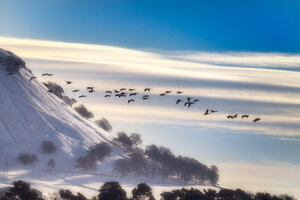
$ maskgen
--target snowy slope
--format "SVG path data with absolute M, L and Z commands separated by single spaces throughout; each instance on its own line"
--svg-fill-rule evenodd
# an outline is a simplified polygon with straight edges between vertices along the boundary
M 18 154 L 23 152 L 37 155 L 40 161 L 37 164 L 38 167 L 45 167 L 50 156 L 55 157 L 57 168 L 74 168 L 75 162 L 75 158 L 85 154 L 86 149 L 94 144 L 104 141 L 109 142 L 109 134 L 95 126 L 93 123 L 79 116 L 75 111 L 54 95 L 47 93 L 47 89 L 37 79 L 29 80 L 32 76 L 31 72 L 23 65 L 19 71 L 12 75 L 8 75 L 5 69 L 7 65 L 6 59 L 12 59 L 11 55 L 7 54 L 4 50 L 0 50 L 0 138 L 0 149 L 1 157 L 7 154 L 11 166 L 17 166 L 16 158 Z M 53 155 L 49 156 L 42 154 L 40 150 L 41 144 L 45 140 L 51 140 L 58 148 L 57 152 Z M 112 155 L 120 154 L 116 148 Z
M 109 133 L 99 128 L 92 122 L 81 117 L 70 107 L 54 95 L 47 92 L 47 88 L 37 79 L 29 80 L 33 75 L 29 69 L 25 67 L 25 63 L 20 58 L 13 54 L 4 50 L 0 49 L 0 170 L 5 164 L 5 160 L 6 154 L 8 159 L 8 180 L 1 179 L 0 186 L 6 186 L 15 180 L 20 179 L 30 182 L 32 186 L 42 191 L 47 197 L 51 193 L 60 189 L 70 189 L 77 192 L 81 192 L 90 197 L 97 194 L 99 188 L 104 181 L 119 181 L 128 192 L 140 182 L 145 182 L 153 187 L 157 198 L 161 191 L 174 189 L 174 186 L 182 187 L 185 184 L 172 180 L 162 183 L 159 177 L 152 179 L 144 177 L 122 177 L 113 172 L 113 164 L 115 160 L 127 156 L 116 147 L 112 145 L 113 152 L 110 157 L 98 164 L 98 168 L 94 171 L 89 172 L 85 172 L 75 169 L 75 162 L 76 158 L 85 154 L 88 147 L 100 142 L 105 142 L 110 143 L 112 138 Z M 16 159 L 19 153 L 37 154 L 39 161 L 32 166 L 24 166 L 18 163 Z M 40 147 L 44 140 L 50 140 L 56 145 L 57 149 L 55 153 L 48 155 L 41 153 Z M 17 64 L 20 68 L 19 71 L 11 75 L 5 69 Z M 55 169 L 49 170 L 47 163 L 50 158 L 55 159 L 56 164 Z

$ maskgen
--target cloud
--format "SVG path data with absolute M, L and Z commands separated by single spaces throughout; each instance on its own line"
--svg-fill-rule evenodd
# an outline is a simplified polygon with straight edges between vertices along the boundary
M 39 76 L 40 81 L 52 80 L 64 85 L 65 80 L 71 80 L 75 83 L 65 88 L 67 95 L 77 97 L 70 91 L 75 88 L 81 89 L 81 93 L 86 93 L 85 87 L 91 85 L 95 86 L 97 92 L 86 99 L 80 99 L 78 103 L 84 103 L 92 110 L 96 116 L 123 121 L 146 123 L 179 123 L 190 125 L 212 127 L 222 127 L 227 129 L 242 130 L 273 135 L 298 136 L 300 126 L 298 122 L 300 110 L 300 88 L 299 84 L 300 74 L 297 70 L 300 66 L 300 55 L 296 54 L 261 53 L 235 52 L 216 53 L 198 52 L 149 52 L 109 46 L 59 42 L 14 38 L 0 37 L 1 47 L 12 51 L 26 60 L 28 66 L 38 75 L 44 72 L 52 72 L 56 76 L 44 78 Z M 145 102 L 137 99 L 135 104 L 127 104 L 127 100 L 103 98 L 104 90 L 122 87 L 132 87 L 141 92 L 144 87 L 152 87 L 151 96 L 151 101 Z M 240 120 L 231 121 L 226 119 L 226 115 L 235 113 L 250 114 L 251 118 L 260 116 L 263 120 L 255 125 L 251 120 L 245 121 Z M 200 103 L 189 109 L 176 106 L 175 101 L 179 98 L 184 98 L 188 96 L 201 99 Z M 183 89 L 184 95 L 171 95 L 162 98 L 158 94 L 170 89 L 174 91 Z M 203 113 L 207 108 L 218 109 L 218 113 L 204 117 Z

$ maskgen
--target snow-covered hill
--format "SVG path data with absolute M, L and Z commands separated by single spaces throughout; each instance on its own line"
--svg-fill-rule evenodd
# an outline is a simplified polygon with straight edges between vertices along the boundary
M 101 184 L 106 181 L 120 181 L 128 191 L 137 184 L 141 182 L 146 182 L 155 187 L 156 197 L 163 190 L 170 190 L 174 185 L 184 186 L 177 181 L 168 180 L 165 184 L 160 182 L 160 178 L 150 179 L 143 177 L 122 177 L 113 172 L 113 165 L 115 160 L 126 156 L 121 150 L 113 145 L 111 135 L 97 126 L 93 122 L 79 116 L 73 109 L 56 96 L 48 92 L 48 89 L 36 78 L 30 81 L 30 78 L 34 76 L 21 59 L 13 53 L 0 49 L 0 169 L 7 165 L 7 170 L 3 170 L 3 175 L 8 171 L 8 177 L 0 180 L 0 187 L 9 184 L 14 180 L 21 179 L 29 182 L 36 188 L 42 190 L 46 196 L 48 192 L 56 191 L 59 189 L 70 189 L 74 191 L 79 191 L 88 196 L 96 195 Z M 75 168 L 75 160 L 80 156 L 85 155 L 88 148 L 100 142 L 111 143 L 112 150 L 111 155 L 99 164 L 93 172 L 83 172 Z M 21 153 L 36 154 L 39 160 L 33 165 L 27 166 L 21 165 L 17 160 L 17 156 Z M 54 143 L 58 150 L 52 154 L 43 154 L 41 151 L 41 145 L 43 141 L 50 141 Z M 47 165 L 50 158 L 54 158 L 56 165 L 51 171 Z
M 14 55 L 10 55 L 1 49 L 0 58 L 1 63 L 0 66 L 0 131 L 0 151 L 2 155 L 8 154 L 10 165 L 17 165 L 15 157 L 19 154 L 23 152 L 37 155 L 40 160 L 37 164 L 41 167 L 47 164 L 48 157 L 41 153 L 40 149 L 42 142 L 46 140 L 51 141 L 58 147 L 58 151 L 53 155 L 56 159 L 56 166 L 61 168 L 74 166 L 74 158 L 84 154 L 87 148 L 102 141 L 109 142 L 109 135 L 104 131 L 100 130 L 91 122 L 81 117 L 62 101 L 55 96 L 47 92 L 45 86 L 35 79 L 28 81 L 33 76 L 23 63 L 19 71 L 9 76 L 5 69 L 9 63 L 8 60 L 19 59 Z M 119 154 L 115 150 L 113 154 Z

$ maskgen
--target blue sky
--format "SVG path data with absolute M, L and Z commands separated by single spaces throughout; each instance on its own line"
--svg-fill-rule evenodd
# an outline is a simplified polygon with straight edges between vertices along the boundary
M 117 1 L 88 1 L 78 0 L 68 1 L 46 0 L 42 2 L 35 0 L 20 1 L 12 0 L 2 0 L 0 10 L 0 35 L 5 35 L 18 37 L 35 38 L 59 41 L 65 41 L 98 44 L 106 44 L 134 48 L 147 48 L 177 50 L 228 51 L 280 52 L 300 52 L 300 22 L 300 2 L 296 0 L 247 0 L 243 1 L 233 0 L 223 1 L 219 0 L 183 1 L 129 0 Z
M 21 1 L 13 0 L 0 0 L 0 48 L 11 50 L 26 60 L 28 66 L 37 76 L 47 71 L 55 74 L 50 81 L 58 82 L 64 86 L 67 94 L 71 96 L 72 87 L 84 88 L 86 84 L 94 84 L 97 92 L 93 97 L 77 100 L 92 110 L 97 118 L 106 117 L 114 126 L 114 135 L 117 131 L 136 132 L 142 134 L 145 144 L 154 143 L 169 147 L 176 153 L 194 157 L 205 163 L 217 164 L 221 169 L 221 177 L 229 177 L 220 182 L 228 186 L 235 187 L 233 175 L 237 172 L 234 167 L 245 162 L 245 181 L 236 185 L 246 184 L 246 188 L 253 189 L 262 181 L 251 182 L 253 176 L 246 166 L 258 163 L 262 172 L 272 172 L 276 166 L 282 171 L 289 169 L 291 165 L 295 165 L 298 171 L 300 164 L 299 154 L 300 150 L 300 106 L 299 102 L 300 96 L 300 55 L 300 0 L 264 0 L 238 1 L 234 0 L 220 1 L 205 0 L 201 1 L 125 1 L 78 1 L 34 0 Z M 153 87 L 151 104 L 141 104 L 131 105 L 114 99 L 109 101 L 103 97 L 103 91 L 109 87 L 119 88 L 124 87 Z M 164 102 L 155 95 L 167 89 L 180 89 L 185 91 L 184 95 L 192 95 L 201 99 L 201 103 L 190 110 L 173 105 L 177 97 L 169 95 Z M 224 115 L 236 113 L 245 113 L 262 118 L 261 122 L 257 124 L 239 121 L 227 121 Z M 281 180 L 277 179 L 271 174 L 265 187 L 272 187 L 270 191 L 279 191 L 274 185 Z M 202 114 L 209 107 L 220 110 L 216 115 L 204 118 Z M 68 87 L 64 85 L 66 78 L 71 80 L 75 83 Z M 292 176 L 285 179 L 294 185 L 300 182 L 290 181 L 297 176 Z M 279 186 L 287 192 L 289 185 Z M 77 44 L 52 42 L 48 41 L 72 42 Z M 87 47 L 81 43 L 94 44 Z M 24 40 L 19 38 L 30 38 L 34 40 Z M 47 80 L 39 76 L 40 81 Z M 265 162 L 271 162 L 266 167 Z M 264 186 L 258 189 L 264 191 Z

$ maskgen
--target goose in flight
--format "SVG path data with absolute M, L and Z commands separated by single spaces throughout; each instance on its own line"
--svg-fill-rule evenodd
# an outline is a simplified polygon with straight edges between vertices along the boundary
M 188 97 L 186 98 L 189 103 L 192 98 L 190 97 Z
M 134 91 L 136 89 L 130 88 L 129 91 Z
M 165 96 L 167 94 L 165 93 L 161 93 L 160 96 Z
M 204 114 L 205 115 L 211 114 L 209 112 L 209 109 L 207 109 Z
M 114 90 L 115 93 L 118 93 L 121 92 L 115 89 Z
M 54 75 L 49 73 L 46 73 L 42 74 L 42 76 L 50 76 Z
M 193 104 L 195 103 L 193 102 L 188 102 L 188 107 L 189 107 Z
M 121 88 L 120 91 L 122 91 L 126 90 L 126 88 Z
M 173 91 L 167 91 L 164 93 L 169 94 Z
M 111 91 L 105 91 L 105 93 L 107 93 L 111 94 L 113 92 Z
M 94 87 L 86 87 L 86 89 L 87 89 L 89 93 L 91 93 L 95 92 Z
M 259 118 L 256 118 L 252 121 L 255 122 L 262 120 Z
M 177 94 L 182 94 L 184 92 L 181 91 L 177 91 Z
M 244 118 L 248 118 L 250 116 L 248 115 L 242 115 L 241 118 L 243 119 Z
M 216 110 L 212 110 L 211 108 L 210 112 L 212 113 L 219 112 Z
M 74 93 L 79 91 L 81 90 L 76 89 L 72 91 Z
M 134 102 L 136 100 L 132 99 L 130 99 L 129 98 L 128 103 Z
M 72 81 L 66 81 L 67 84 L 72 84 Z
M 150 92 L 151 88 L 146 88 L 145 87 L 144 92 L 148 92 L 146 91 Z
M 34 76 L 30 78 L 29 81 L 33 81 L 31 80 L 38 78 Z
M 184 100 L 178 99 L 176 102 L 176 104 L 178 104 Z
M 199 102 L 201 100 L 197 99 L 194 99 L 193 102 Z
M 132 93 L 128 96 L 135 96 L 139 93 Z
M 110 97 L 112 96 L 108 94 L 109 95 L 105 95 L 105 98 Z
M 235 116 L 229 115 L 227 117 L 228 119 L 232 119 L 237 118 L 238 114 L 233 115 Z
M 81 95 L 77 98 L 81 98 L 86 97 L 86 95 Z

